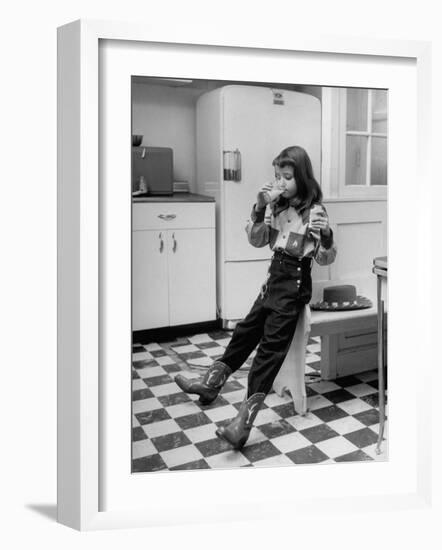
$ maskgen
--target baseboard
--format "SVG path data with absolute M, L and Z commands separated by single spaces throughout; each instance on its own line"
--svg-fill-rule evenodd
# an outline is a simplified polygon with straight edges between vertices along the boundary
M 169 341 L 175 338 L 195 334 L 209 332 L 217 330 L 222 330 L 222 324 L 221 320 L 217 320 L 213 321 L 183 325 L 165 327 L 153 329 L 133 331 L 132 336 L 132 342 L 144 345 L 154 342 Z

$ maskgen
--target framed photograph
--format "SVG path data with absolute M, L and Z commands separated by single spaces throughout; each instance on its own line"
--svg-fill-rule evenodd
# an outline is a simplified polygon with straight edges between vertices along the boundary
M 426 506 L 431 496 L 431 471 L 427 466 L 430 435 L 425 420 L 431 410 L 420 389 L 430 364 L 420 362 L 430 325 L 430 272 L 420 238 L 428 223 L 424 205 L 415 205 L 416 173 L 420 175 L 420 193 L 432 195 L 427 170 L 430 109 L 427 98 L 430 48 L 427 43 L 338 39 L 275 39 L 274 43 L 203 43 L 183 37 L 157 36 L 136 25 L 79 20 L 60 28 L 58 46 L 58 281 L 59 285 L 58 426 L 58 521 L 80 530 L 285 517 L 358 507 L 363 510 Z M 400 219 L 404 211 L 415 211 L 417 230 L 403 235 Z M 413 249 L 414 272 L 404 278 L 403 259 Z M 406 300 L 412 283 L 414 300 Z

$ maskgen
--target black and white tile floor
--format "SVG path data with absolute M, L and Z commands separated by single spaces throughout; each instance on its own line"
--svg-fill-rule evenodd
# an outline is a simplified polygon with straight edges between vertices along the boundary
M 171 342 L 133 346 L 133 401 L 132 472 L 142 472 L 254 466 L 286 466 L 298 464 L 384 460 L 388 458 L 387 439 L 382 443 L 382 454 L 376 455 L 375 450 L 379 426 L 377 372 L 371 371 L 330 381 L 321 381 L 318 372 L 320 356 L 320 338 L 310 339 L 307 349 L 306 379 L 309 411 L 306 416 L 296 415 L 290 395 L 279 396 L 273 391 L 267 396 L 263 407 L 258 414 L 247 444 L 241 451 L 232 450 L 229 445 L 216 437 L 215 428 L 229 422 L 236 414 L 245 393 L 248 369 L 254 353 L 240 370 L 229 378 L 215 402 L 208 406 L 199 405 L 198 396 L 190 396 L 182 392 L 173 379 L 174 373 L 183 372 L 188 378 L 201 376 L 213 360 L 221 356 L 231 337 L 231 332 L 217 331 L 177 339 Z M 386 439 L 388 425 L 383 433 Z

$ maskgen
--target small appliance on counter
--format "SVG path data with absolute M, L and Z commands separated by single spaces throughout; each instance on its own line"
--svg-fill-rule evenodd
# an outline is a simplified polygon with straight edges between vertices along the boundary
M 159 195 L 173 195 L 173 152 L 172 148 L 162 147 L 132 146 L 132 196 Z
M 139 146 L 142 144 L 143 136 L 144 135 L 132 135 L 132 146 Z
M 176 193 L 190 193 L 189 182 L 187 181 L 174 181 L 173 184 L 173 192 Z

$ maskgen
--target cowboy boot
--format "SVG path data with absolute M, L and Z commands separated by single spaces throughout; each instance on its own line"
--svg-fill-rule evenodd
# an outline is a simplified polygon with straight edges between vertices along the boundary
M 222 387 L 232 372 L 230 368 L 224 363 L 220 361 L 215 361 L 205 374 L 203 378 L 198 380 L 192 379 L 188 379 L 184 376 L 180 374 L 175 376 L 175 381 L 177 384 L 185 393 L 196 394 L 200 396 L 199 401 L 202 405 L 208 405 L 216 399 Z
M 244 400 L 235 419 L 230 424 L 225 427 L 221 427 L 216 430 L 216 435 L 220 438 L 231 444 L 235 449 L 239 449 L 244 446 L 248 438 L 255 418 L 265 398 L 265 393 L 256 393 Z

